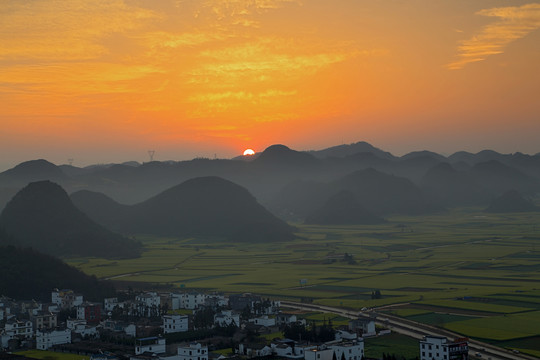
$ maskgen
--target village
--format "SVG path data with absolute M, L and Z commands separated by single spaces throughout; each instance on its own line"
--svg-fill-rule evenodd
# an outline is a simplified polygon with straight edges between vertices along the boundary
M 390 330 L 377 328 L 373 319 L 367 318 L 351 319 L 347 325 L 333 326 L 330 319 L 321 325 L 309 324 L 292 309 L 281 308 L 279 301 L 266 299 L 254 294 L 210 294 L 190 291 L 174 293 L 143 292 L 121 301 L 117 298 L 105 298 L 102 303 L 85 301 L 83 296 L 71 290 L 55 290 L 51 291 L 51 302 L 19 301 L 0 296 L 0 350 L 4 351 L 4 358 L 23 359 L 18 355 L 9 356 L 5 354 L 28 349 L 47 350 L 88 356 L 90 360 L 109 360 L 120 359 L 143 360 L 188 360 L 272 358 L 316 360 L 361 360 L 367 358 L 364 354 L 364 338 L 389 334 Z M 419 360 L 444 360 L 467 359 L 468 348 L 467 339 L 456 342 L 440 337 L 426 336 L 419 343 Z M 276 334 L 285 335 L 272 337 Z

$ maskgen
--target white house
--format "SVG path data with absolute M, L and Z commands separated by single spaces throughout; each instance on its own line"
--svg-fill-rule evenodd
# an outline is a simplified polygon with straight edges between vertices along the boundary
M 19 321 L 15 319 L 12 319 L 7 321 L 4 328 L 6 335 L 16 336 L 20 338 L 24 338 L 28 339 L 33 336 L 33 325 L 31 321 L 27 320 L 23 321 Z
M 177 348 L 178 360 L 208 360 L 208 346 L 203 346 L 199 343 L 192 343 L 186 346 L 180 346 Z
M 238 313 L 234 313 L 230 310 L 224 310 L 219 313 L 217 313 L 214 317 L 214 324 L 223 327 L 228 326 L 234 323 L 234 325 L 239 326 L 240 324 L 240 317 Z
M 318 347 L 310 349 L 309 349 L 305 351 L 305 360 L 331 360 L 333 359 L 334 351 L 335 350 L 323 347 Z
M 183 332 L 188 331 L 188 315 L 165 315 L 162 317 L 163 321 L 163 329 L 164 333 L 168 333 Z
M 149 307 L 159 307 L 161 303 L 161 299 L 159 295 L 155 292 L 148 292 L 146 293 L 140 294 L 136 296 L 136 302 L 142 305 Z
M 333 350 L 335 354 L 335 358 L 338 360 L 362 360 L 364 356 L 364 342 L 361 338 L 360 341 L 351 341 L 341 342 L 334 344 L 328 345 L 328 348 Z
M 55 345 L 71 343 L 71 332 L 68 328 L 64 330 L 56 330 L 42 331 L 40 330 L 36 331 L 36 348 L 40 350 L 46 350 L 50 348 Z
M 206 298 L 206 294 L 192 292 L 194 293 L 184 293 L 183 295 L 182 304 L 182 308 L 186 309 L 190 309 L 192 310 L 197 308 L 200 306 L 204 305 Z
M 257 318 L 249 319 L 249 322 L 251 322 L 255 324 L 256 325 L 267 326 L 265 327 L 275 326 L 276 324 L 276 319 L 274 318 L 270 318 L 266 315 L 258 317 Z
M 431 336 L 426 336 L 419 342 L 420 350 L 420 360 L 468 360 L 468 339 L 466 338 L 457 339 L 454 341 L 448 341 L 447 337 Z
M 146 352 L 150 353 L 159 354 L 164 354 L 166 351 L 166 342 L 164 338 L 158 337 L 149 337 L 145 338 L 141 338 L 136 340 L 135 351 L 135 355 L 140 355 Z

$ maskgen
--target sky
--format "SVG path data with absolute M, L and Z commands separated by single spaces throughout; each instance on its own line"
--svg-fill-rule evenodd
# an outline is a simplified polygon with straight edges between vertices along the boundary
M 154 160 L 184 160 L 196 157 L 229 158 L 240 154 L 248 147 L 260 152 L 272 144 L 283 144 L 300 151 L 364 141 L 398 156 L 414 150 L 430 150 L 448 155 L 461 150 L 476 152 L 488 148 L 504 153 L 520 152 L 534 154 L 540 152 L 540 1 L 494 0 L 262 0 L 0 0 L 0 171 L 27 160 L 43 158 L 60 165 L 72 161 L 74 166 L 135 160 L 149 161 L 148 149 L 155 151 Z

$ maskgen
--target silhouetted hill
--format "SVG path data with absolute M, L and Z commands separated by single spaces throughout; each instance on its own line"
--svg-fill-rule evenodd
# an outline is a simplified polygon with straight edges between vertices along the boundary
M 251 163 L 258 166 L 287 167 L 303 168 L 319 164 L 319 161 L 313 156 L 306 153 L 293 150 L 284 145 L 279 144 L 270 146 L 267 148 L 254 160 Z
M 140 244 L 112 232 L 95 223 L 74 206 L 67 194 L 59 185 L 49 181 L 40 181 L 31 183 L 17 193 L 7 205 L 0 216 L 0 227 L 4 228 L 7 234 L 17 240 L 17 245 L 29 246 L 45 253 L 61 256 L 95 256 L 113 258 L 138 256 L 141 249 Z
M 89 276 L 75 268 L 68 265 L 60 260 L 49 255 L 40 253 L 30 248 L 19 248 L 12 246 L 0 246 L 0 287 L 2 295 L 19 300 L 28 300 L 32 299 L 44 302 L 49 302 L 51 298 L 51 291 L 55 288 L 68 288 L 84 295 L 85 299 L 92 301 L 102 301 L 103 298 L 115 296 L 115 290 L 110 284 L 98 280 L 93 276 Z M 0 233 L 0 242 L 5 242 L 5 234 Z
M 329 198 L 323 206 L 312 213 L 306 218 L 305 223 L 308 224 L 333 225 L 356 224 L 364 224 L 362 225 L 383 223 L 386 221 L 382 218 L 374 215 L 365 209 L 357 200 L 354 194 L 349 191 L 340 191 L 340 192 Z
M 391 160 L 396 158 L 390 153 L 382 150 L 373 146 L 366 142 L 362 141 L 356 143 L 340 145 L 320 150 L 306 151 L 310 154 L 320 159 L 336 157 L 337 158 L 350 156 L 355 154 L 364 153 L 368 153 L 373 154 L 382 159 Z
M 30 182 L 33 182 L 41 180 L 62 181 L 67 180 L 68 177 L 64 174 L 60 168 L 53 164 L 43 159 L 33 160 L 24 162 L 19 164 L 13 168 L 0 173 L 0 183 L 14 185 L 24 185 Z
M 226 238 L 235 241 L 254 241 L 258 242 L 275 241 L 285 241 L 293 238 L 293 228 L 273 215 L 260 205 L 252 195 L 244 188 L 227 180 L 217 177 L 201 177 L 188 180 L 136 205 L 124 206 L 116 203 L 102 195 L 88 192 L 73 194 L 76 203 L 97 221 L 105 225 L 109 222 L 116 222 L 109 225 L 112 229 L 126 233 L 141 233 L 184 237 L 195 236 Z M 105 210 L 112 207 L 113 211 Z M 101 215 L 102 210 L 106 215 Z
M 520 193 L 516 191 L 512 190 L 506 192 L 492 201 L 488 208 L 483 211 L 490 213 L 499 213 L 522 212 L 527 212 L 540 211 L 540 208 L 536 206 L 531 202 L 522 197 Z

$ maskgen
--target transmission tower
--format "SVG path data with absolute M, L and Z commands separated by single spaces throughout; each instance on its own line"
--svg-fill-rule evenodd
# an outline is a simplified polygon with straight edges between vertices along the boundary
M 156 150 L 148 150 L 148 153 L 150 158 L 150 162 L 152 162 L 154 157 L 155 151 Z

